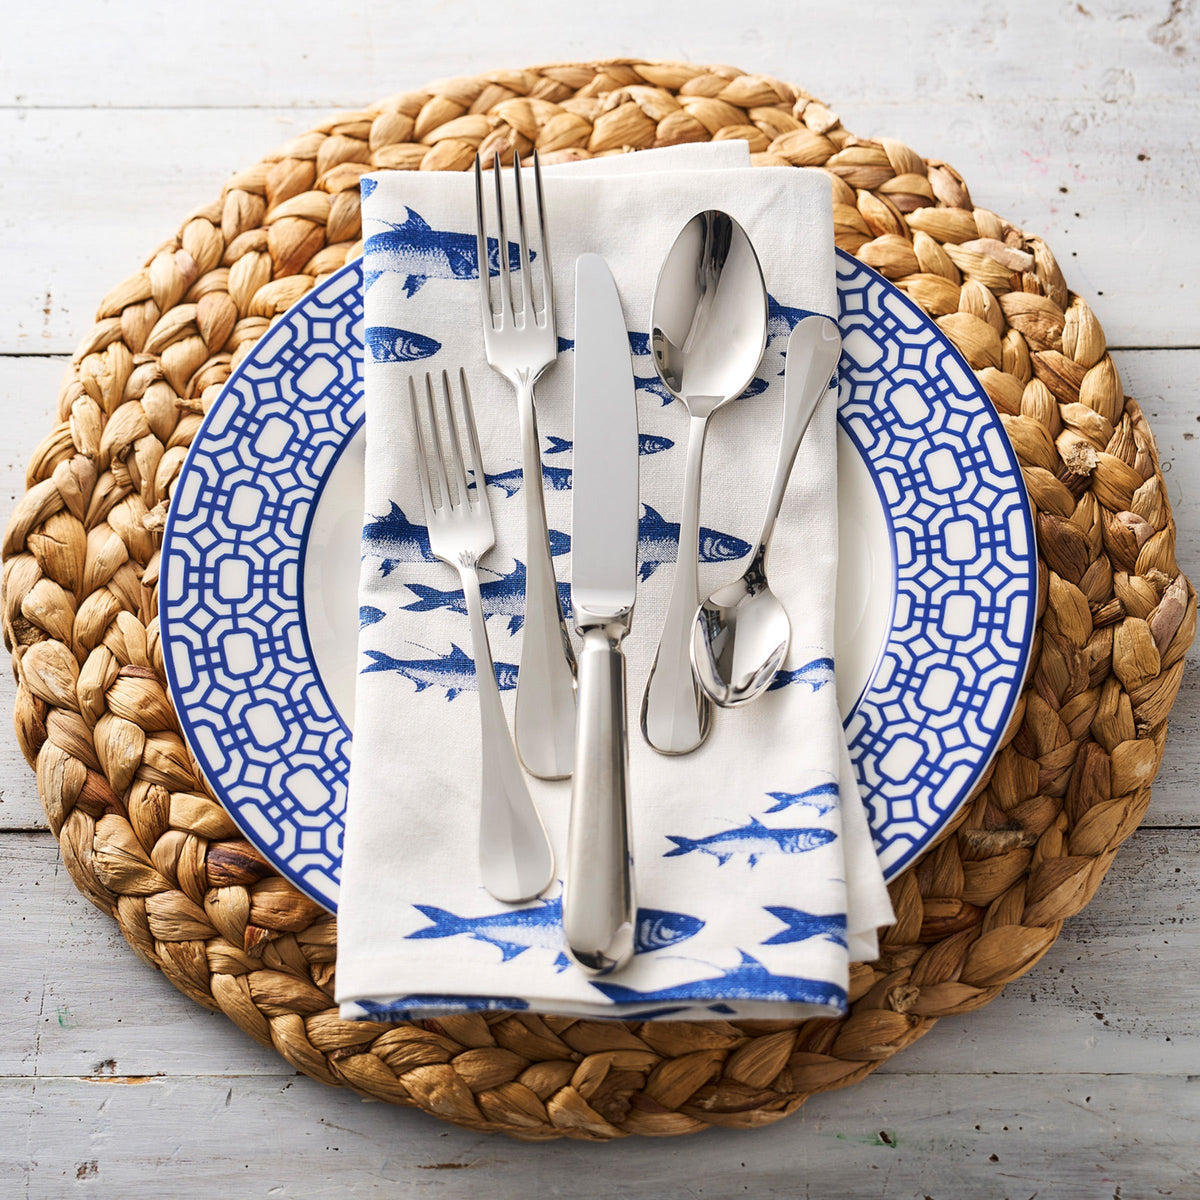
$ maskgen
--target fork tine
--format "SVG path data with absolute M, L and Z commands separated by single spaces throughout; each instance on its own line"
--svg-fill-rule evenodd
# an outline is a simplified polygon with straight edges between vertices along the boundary
M 449 464 L 458 495 L 456 505 L 465 505 L 469 507 L 468 482 L 466 477 L 462 449 L 458 429 L 458 423 L 454 410 L 450 380 L 447 370 L 442 370 L 442 404 L 445 415 L 445 425 L 448 432 L 450 445 Z
M 498 239 L 498 256 L 500 271 L 500 294 L 502 327 L 507 329 L 513 325 L 514 306 L 511 275 L 509 261 L 507 228 L 505 222 L 500 153 L 496 151 L 493 168 L 497 211 L 499 224 Z
M 555 317 L 553 282 L 549 244 L 546 227 L 542 181 L 538 154 L 535 148 L 533 155 L 533 165 L 539 233 L 543 308 L 542 318 L 553 334 L 556 328 Z
M 427 448 L 423 433 L 416 387 L 414 378 L 409 376 L 410 404 L 417 445 L 417 463 L 423 503 L 427 522 L 433 519 L 435 508 L 431 492 Z
M 477 258 L 480 287 L 481 312 L 485 330 L 491 329 L 493 324 L 493 312 L 491 295 L 490 264 L 487 249 L 481 159 L 478 153 L 475 158 L 475 188 L 477 227 Z
M 513 169 L 518 225 L 518 236 L 520 255 L 519 263 L 521 274 L 522 312 L 527 323 L 532 323 L 536 318 L 537 309 L 532 280 L 531 265 L 526 228 L 525 211 L 522 183 L 522 176 L 519 155 L 514 152 Z
M 434 397 L 433 376 L 427 372 L 425 376 L 426 392 L 426 410 L 431 428 L 435 452 L 433 456 L 436 474 L 441 495 L 442 507 L 449 509 L 453 504 L 445 467 L 445 451 L 442 435 L 437 417 Z
M 468 450 L 470 455 L 469 469 L 475 483 L 475 500 L 477 509 L 490 519 L 490 506 L 487 494 L 487 481 L 482 466 L 482 461 L 472 403 L 465 369 L 460 367 L 460 383 Z

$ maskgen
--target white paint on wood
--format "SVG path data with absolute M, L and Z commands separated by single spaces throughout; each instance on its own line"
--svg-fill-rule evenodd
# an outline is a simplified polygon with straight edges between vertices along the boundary
M 1130 347 L 1115 356 L 1128 393 L 1142 400 L 1161 447 L 1183 570 L 1200 579 L 1199 312 L 1194 210 L 1200 182 L 1194 123 L 1200 26 L 1187 0 L 1006 0 L 991 6 L 931 3 L 885 8 L 767 0 L 742 14 L 709 0 L 678 8 L 626 0 L 550 13 L 543 0 L 509 0 L 502 18 L 480 0 L 379 4 L 339 11 L 312 0 L 276 6 L 217 0 L 198 6 L 70 2 L 26 7 L 0 38 L 0 505 L 6 520 L 33 449 L 49 429 L 64 359 L 89 328 L 100 297 L 139 267 L 190 211 L 216 197 L 227 176 L 330 115 L 450 74 L 620 54 L 733 63 L 799 83 L 834 106 L 855 133 L 891 136 L 959 168 L 978 203 L 1049 241 L 1071 286 L 1093 305 L 1113 346 Z M 601 1145 L 525 1145 L 470 1133 L 295 1076 L 287 1063 L 186 998 L 134 957 L 112 923 L 74 891 L 43 818 L 31 775 L 10 735 L 0 739 L 0 1188 L 13 1197 L 387 1196 L 416 1194 L 522 1200 L 561 1195 L 715 1196 L 1065 1200 L 1199 1193 L 1197 934 L 1191 915 L 1200 881 L 1195 790 L 1200 774 L 1200 684 L 1188 666 L 1147 824 L 1129 840 L 1094 899 L 1032 972 L 980 1013 L 948 1020 L 859 1086 L 817 1097 L 790 1119 L 759 1132 Z M 0 674 L 0 710 L 11 711 L 12 683 Z
M 1176 1076 L 905 1076 L 873 1077 L 869 1098 L 861 1086 L 816 1097 L 785 1121 L 753 1131 L 714 1130 L 686 1138 L 625 1140 L 619 1145 L 561 1142 L 537 1145 L 456 1130 L 423 1113 L 370 1103 L 305 1079 L 155 1077 L 139 1081 L 38 1079 L 32 1099 L 10 1081 L 0 1080 L 0 1127 L 12 1130 L 0 1151 L 0 1185 L 30 1200 L 57 1200 L 65 1195 L 147 1200 L 162 1197 L 257 1196 L 294 1200 L 411 1196 L 532 1200 L 577 1196 L 606 1200 L 635 1196 L 666 1200 L 747 1196 L 762 1200 L 877 1200 L 881 1197 L 926 1197 L 930 1200 L 1071 1200 L 1194 1195 L 1200 1159 L 1197 1137 L 1197 1082 Z

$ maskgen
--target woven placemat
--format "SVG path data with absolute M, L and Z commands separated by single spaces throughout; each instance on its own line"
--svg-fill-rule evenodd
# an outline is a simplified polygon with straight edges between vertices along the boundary
M 1049 247 L 974 203 L 957 172 L 892 140 L 853 137 L 829 108 L 792 85 L 726 68 L 623 60 L 500 72 L 443 82 L 328 121 L 236 176 L 136 273 L 108 295 L 64 378 L 54 429 L 36 452 L 4 542 L 3 623 L 18 682 L 15 724 L 67 868 L 81 892 L 114 918 L 135 951 L 199 1004 L 218 1009 L 305 1074 L 385 1101 L 418 1106 L 459 1125 L 534 1139 L 686 1134 L 709 1125 L 751 1127 L 781 1119 L 813 1093 L 854 1083 L 945 1016 L 979 1008 L 1044 955 L 1065 920 L 1088 902 L 1119 846 L 1144 815 L 1196 621 L 1196 594 L 1175 563 L 1175 532 L 1152 434 L 1137 403 L 1125 396 L 1096 317 L 1067 287 Z M 466 169 L 480 149 L 510 158 L 537 147 L 544 163 L 719 137 L 749 139 L 755 162 L 824 170 L 834 179 L 836 240 L 915 299 L 964 354 L 999 411 L 1022 463 L 1035 511 L 1040 563 L 1039 619 L 1029 678 L 998 758 L 954 829 L 891 889 L 898 917 L 878 962 L 852 968 L 852 1011 L 844 1020 L 631 1024 L 505 1013 L 390 1025 L 342 1022 L 332 1001 L 336 921 L 275 874 L 206 791 L 167 698 L 157 617 L 159 551 L 168 498 L 203 412 L 239 360 L 279 313 L 360 250 L 359 177 L 366 169 Z

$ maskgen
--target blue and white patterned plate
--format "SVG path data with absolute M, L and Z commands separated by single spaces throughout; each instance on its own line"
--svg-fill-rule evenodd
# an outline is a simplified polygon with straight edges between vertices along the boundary
M 362 274 L 355 262 L 320 284 L 270 328 L 232 377 L 196 436 L 173 494 L 163 547 L 159 602 L 168 681 L 181 726 L 212 789 L 250 839 L 281 874 L 328 908 L 336 908 L 352 717 L 362 505 Z M 893 878 L 930 845 L 961 805 L 994 755 L 1024 679 L 1033 632 L 1037 571 L 1032 519 L 1019 467 L 998 418 L 966 363 L 921 310 L 881 276 L 839 251 L 838 282 L 843 353 L 840 367 L 837 679 L 847 738 L 886 877 Z

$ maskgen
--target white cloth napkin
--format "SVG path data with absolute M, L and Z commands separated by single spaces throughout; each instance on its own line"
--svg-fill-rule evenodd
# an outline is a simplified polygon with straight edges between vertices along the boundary
M 771 551 L 771 583 L 790 611 L 793 643 L 778 687 L 752 706 L 717 712 L 709 741 L 688 757 L 660 757 L 641 738 L 635 716 L 665 615 L 677 544 L 687 417 L 659 384 L 646 340 L 657 268 L 685 220 L 704 208 L 724 208 L 743 224 L 758 251 L 771 300 L 769 341 L 754 386 L 710 421 L 704 476 L 701 591 L 734 579 L 761 521 L 779 440 L 785 343 L 793 323 L 808 312 L 837 315 L 829 184 L 818 172 L 749 167 L 746 143 L 715 143 L 562 166 L 543 171 L 562 350 L 538 387 L 538 414 L 547 474 L 546 504 L 562 591 L 570 580 L 570 489 L 575 258 L 584 251 L 604 254 L 617 282 L 631 337 L 642 443 L 640 581 L 627 655 L 633 845 L 639 905 L 638 955 L 621 973 L 597 981 L 578 971 L 562 952 L 560 883 L 539 900 L 516 908 L 497 903 L 481 886 L 475 864 L 480 750 L 468 627 L 455 574 L 427 554 L 407 400 L 408 376 L 467 367 L 496 526 L 496 547 L 481 564 L 489 633 L 510 721 L 521 639 L 524 543 L 519 440 L 512 388 L 485 364 L 478 314 L 473 177 L 443 173 L 386 173 L 363 180 L 367 457 L 356 716 L 339 907 L 337 996 L 344 1017 L 399 1017 L 493 1008 L 618 1017 L 763 1018 L 836 1015 L 845 1010 L 849 960 L 876 957 L 876 929 L 893 918 L 838 720 L 832 661 L 837 552 L 835 390 L 821 404 L 800 451 Z M 564 861 L 571 783 L 529 781 L 561 866 Z

